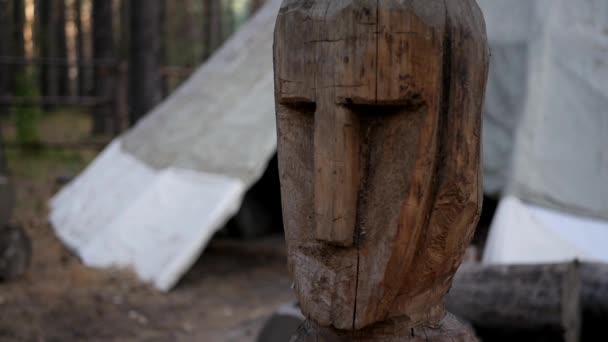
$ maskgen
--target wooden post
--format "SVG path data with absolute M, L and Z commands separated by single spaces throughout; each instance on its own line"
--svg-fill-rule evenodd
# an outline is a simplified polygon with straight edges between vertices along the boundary
M 302 311 L 309 321 L 300 331 L 297 341 L 475 341 L 473 334 L 445 311 L 444 299 L 474 231 L 482 201 L 480 152 L 481 111 L 488 67 L 488 50 L 483 16 L 474 0 L 325 0 L 309 1 L 285 0 L 276 22 L 274 52 L 279 164 L 289 267 Z

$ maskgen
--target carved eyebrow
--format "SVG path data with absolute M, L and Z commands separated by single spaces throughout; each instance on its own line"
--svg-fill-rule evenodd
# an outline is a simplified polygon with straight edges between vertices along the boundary
M 419 96 L 415 96 L 410 98 L 400 100 L 384 101 L 371 101 L 366 99 L 362 99 L 350 97 L 340 97 L 336 99 L 336 104 L 354 109 L 360 111 L 371 111 L 375 108 L 382 108 L 390 112 L 403 110 L 405 109 L 410 111 L 417 110 L 426 105 L 425 101 Z M 305 97 L 295 96 L 284 96 L 279 99 L 279 104 L 295 110 L 316 113 L 317 105 L 315 101 Z
M 365 109 L 372 108 L 384 108 L 388 110 L 406 109 L 411 110 L 417 110 L 425 105 L 425 101 L 419 96 L 416 96 L 411 98 L 395 101 L 369 101 L 344 97 L 338 99 L 337 103 L 344 106 L 355 108 Z

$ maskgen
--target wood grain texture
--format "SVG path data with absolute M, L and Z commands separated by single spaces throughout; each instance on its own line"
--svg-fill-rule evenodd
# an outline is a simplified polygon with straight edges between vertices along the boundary
M 279 165 L 289 265 L 303 313 L 321 326 L 344 330 L 361 330 L 374 324 L 398 318 L 402 326 L 414 327 L 423 324 L 439 324 L 445 314 L 443 299 L 472 236 L 481 206 L 480 142 L 481 110 L 488 66 L 488 51 L 482 15 L 474 0 L 285 0 L 277 20 L 274 49 Z
M 298 329 L 295 336 L 289 342 L 402 342 L 478 342 L 477 338 L 470 328 L 461 323 L 454 316 L 448 315 L 438 323 L 440 324 L 430 326 L 422 325 L 410 328 L 403 329 L 404 325 L 391 323 L 385 324 L 381 324 L 370 328 L 357 331 L 338 331 L 331 329 L 321 327 L 310 321 L 306 321 Z

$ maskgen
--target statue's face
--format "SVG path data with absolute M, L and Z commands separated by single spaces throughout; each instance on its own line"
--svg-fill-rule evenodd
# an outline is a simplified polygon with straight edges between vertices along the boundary
M 488 64 L 486 47 L 472 45 L 473 56 L 452 56 L 446 44 L 452 37 L 446 33 L 446 10 L 443 0 L 425 0 L 395 1 L 391 6 L 375 1 L 303 1 L 287 0 L 280 11 L 275 32 L 275 84 L 276 90 L 279 164 L 289 265 L 303 312 L 319 324 L 344 329 L 358 329 L 394 317 L 405 317 L 413 322 L 440 319 L 443 312 L 442 300 L 473 231 L 479 207 L 479 132 L 481 104 L 469 90 L 452 90 L 460 84 L 476 84 L 475 64 Z M 463 63 L 455 69 L 453 62 Z

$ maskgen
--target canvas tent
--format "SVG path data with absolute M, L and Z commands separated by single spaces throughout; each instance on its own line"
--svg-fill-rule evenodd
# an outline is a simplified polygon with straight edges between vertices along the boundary
M 577 258 L 595 261 L 608 261 L 608 253 L 601 251 L 608 240 L 608 87 L 608 2 L 601 0 L 521 0 L 505 2 L 479 0 L 486 16 L 493 59 L 484 124 L 485 176 L 489 186 L 505 193 L 492 226 L 484 257 L 486 263 L 521 263 L 554 262 Z
M 533 4 L 531 0 L 513 0 L 509 1 L 479 0 L 478 2 L 484 14 L 489 42 L 491 50 L 491 60 L 483 112 L 483 149 L 484 191 L 488 194 L 497 196 L 503 191 L 510 177 L 510 157 L 512 153 L 517 125 L 522 113 L 526 95 L 526 80 L 528 68 L 528 39 L 532 22 L 530 15 Z
M 209 239 L 239 208 L 244 193 L 262 174 L 276 147 L 273 90 L 272 57 L 272 39 L 274 23 L 281 0 L 269 0 L 265 6 L 177 91 L 139 122 L 134 128 L 112 142 L 86 170 L 52 199 L 50 219 L 60 239 L 79 255 L 86 265 L 98 267 L 130 267 L 143 280 L 162 290 L 170 290 L 197 258 Z

